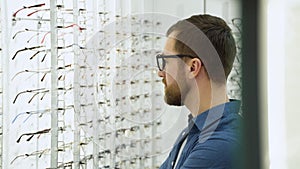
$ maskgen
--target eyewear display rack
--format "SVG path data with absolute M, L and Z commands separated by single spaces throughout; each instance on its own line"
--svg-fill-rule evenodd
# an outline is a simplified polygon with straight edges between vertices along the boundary
M 151 34 L 139 33 L 145 25 L 148 29 L 152 29 L 154 22 L 145 18 L 131 17 L 129 13 L 128 4 L 122 1 L 90 0 L 69 1 L 63 0 L 55 1 L 37 1 L 13 6 L 3 3 L 13 13 L 8 22 L 0 25 L 10 24 L 11 30 L 6 31 L 7 45 L 1 47 L 6 48 L 2 61 L 7 61 L 7 66 L 4 72 L 6 78 L 1 81 L 7 85 L 4 89 L 8 91 L 5 96 L 7 102 L 0 104 L 5 106 L 10 111 L 3 116 L 5 129 L 3 133 L 5 138 L 1 148 L 6 152 L 3 157 L 3 168 L 100 168 L 157 168 L 167 153 L 161 154 L 159 147 L 160 133 L 159 128 L 162 123 L 160 117 L 163 104 L 155 100 L 162 100 L 160 80 L 156 77 L 156 72 L 154 68 L 154 56 L 157 52 L 154 48 L 160 38 Z M 125 21 L 130 21 L 130 26 L 126 25 Z M 160 86 L 156 90 L 155 86 Z

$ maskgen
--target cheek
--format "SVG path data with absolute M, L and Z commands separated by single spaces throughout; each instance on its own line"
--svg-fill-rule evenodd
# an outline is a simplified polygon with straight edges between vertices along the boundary
M 170 67 L 166 67 L 165 72 L 166 72 L 166 76 L 165 79 L 167 84 L 171 84 L 174 83 L 175 79 L 176 80 L 178 70 L 176 65 L 175 64 Z
M 166 78 L 165 76 L 166 82 L 166 84 L 172 84 L 176 81 L 177 75 L 177 71 L 175 74 L 175 71 L 171 71 L 173 72 L 166 73 Z
M 175 81 L 173 77 L 171 76 L 173 75 L 167 74 L 166 75 L 166 83 L 167 85 L 171 84 Z

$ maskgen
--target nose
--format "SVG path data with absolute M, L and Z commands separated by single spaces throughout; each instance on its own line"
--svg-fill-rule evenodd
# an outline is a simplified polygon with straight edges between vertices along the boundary
M 161 71 L 159 69 L 157 73 L 159 77 L 164 77 L 165 75 L 165 71 Z

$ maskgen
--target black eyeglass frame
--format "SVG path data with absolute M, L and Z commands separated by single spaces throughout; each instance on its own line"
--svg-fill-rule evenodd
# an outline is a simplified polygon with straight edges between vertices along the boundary
M 168 58 L 181 58 L 185 57 L 194 58 L 198 58 L 195 56 L 188 55 L 184 54 L 170 55 L 157 54 L 159 55 L 156 55 L 157 66 L 160 71 L 163 71 L 165 67 L 166 63 L 165 65 L 165 60 L 163 59 Z M 160 65 L 159 59 L 162 59 L 162 65 Z

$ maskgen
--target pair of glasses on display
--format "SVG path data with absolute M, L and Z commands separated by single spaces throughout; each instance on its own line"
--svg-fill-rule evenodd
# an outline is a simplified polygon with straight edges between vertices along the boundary
M 14 99 L 13 102 L 13 104 L 15 104 L 19 96 L 24 94 L 27 93 L 31 93 L 33 94 L 31 98 L 29 99 L 28 103 L 31 103 L 32 101 L 37 95 L 42 94 L 43 94 L 41 98 L 40 99 L 40 100 L 44 100 L 43 99 L 45 95 L 46 94 L 50 92 L 50 89 L 44 88 L 41 88 L 37 89 L 30 89 L 22 91 L 18 93 L 17 94 Z M 73 89 L 73 87 L 71 86 L 67 87 L 59 87 L 55 89 L 60 92 L 63 91 L 65 94 L 68 91 L 72 91 Z M 21 100 L 20 98 L 19 100 Z
M 35 32 L 35 34 L 28 39 L 27 42 L 28 43 L 34 38 L 40 35 L 43 35 L 40 43 L 43 44 L 45 42 L 46 36 L 50 34 L 50 31 L 48 30 L 31 29 L 30 29 L 26 28 L 23 30 L 18 31 L 13 35 L 12 39 L 16 39 L 17 35 L 24 33 L 28 33 Z M 86 28 L 82 27 L 77 24 L 74 23 L 66 26 L 58 26 L 56 27 L 60 30 L 64 30 L 64 31 L 68 29 L 68 28 L 72 28 L 76 27 L 81 33 L 84 30 L 86 30 Z M 63 32 L 58 36 L 63 36 L 69 33 L 72 33 L 72 31 L 68 31 L 70 32 Z M 39 46 L 34 48 L 33 49 L 40 47 L 43 47 L 41 46 Z M 29 49 L 30 51 L 30 48 Z
M 189 55 L 182 54 L 172 55 L 167 55 L 159 54 L 157 55 L 156 56 L 157 65 L 159 70 L 160 71 L 164 71 L 166 64 L 166 63 L 165 59 L 168 58 L 182 58 L 186 57 L 193 58 L 197 58 L 197 57 Z
M 37 150 L 33 152 L 21 154 L 14 157 L 14 159 L 9 163 L 12 164 L 17 160 L 21 158 L 27 158 L 31 156 L 35 156 L 39 158 L 40 158 L 44 155 L 49 155 L 51 150 L 50 148 L 45 148 L 47 149 Z M 58 147 L 57 151 L 60 152 L 64 152 L 68 149 L 72 149 L 75 143 L 73 142 L 69 142 L 71 143 L 66 143 L 61 146 Z M 48 133 L 50 130 L 49 129 L 45 129 L 45 130 L 39 131 L 40 133 L 37 132 L 33 134 L 43 134 Z M 81 146 L 86 143 L 83 143 L 85 142 L 89 142 L 93 139 L 89 138 L 85 138 L 87 139 L 82 142 L 80 142 L 79 146 Z M 62 164 L 66 164 L 65 166 L 67 166 L 67 164 L 68 163 L 64 163 Z M 61 168 L 63 166 L 61 166 L 57 168 Z
M 26 9 L 36 8 L 40 7 L 45 6 L 45 3 L 40 3 L 42 4 L 37 4 L 28 6 L 24 6 L 20 9 L 19 9 L 15 12 L 14 12 L 12 16 L 15 17 L 16 17 L 17 13 L 18 13 L 23 10 Z
M 24 111 L 20 113 L 16 114 L 17 115 L 13 118 L 12 123 L 13 124 L 14 124 L 16 120 L 24 116 L 26 116 L 26 118 L 24 118 L 23 123 L 24 123 L 33 115 L 38 115 L 39 118 L 41 118 L 44 114 L 49 113 L 50 113 L 52 109 L 48 108 L 44 109 L 38 110 L 27 111 Z M 75 112 L 74 105 L 67 105 L 69 106 L 59 107 L 56 109 L 57 112 L 62 111 L 63 113 L 68 110 L 71 110 Z
M 50 68 L 45 68 L 47 69 L 34 70 L 30 70 L 26 69 L 18 72 L 15 74 L 11 80 L 12 81 L 18 76 L 24 73 L 31 73 L 31 75 L 27 78 L 26 79 L 26 80 L 35 74 L 41 74 L 39 73 L 44 74 L 40 77 L 42 77 L 40 80 L 42 83 L 45 79 L 47 74 L 50 74 L 51 72 Z M 66 73 L 70 72 L 74 70 L 72 67 L 73 66 L 72 64 L 68 64 L 68 65 L 58 67 L 56 70 L 57 71 L 61 70 L 65 70 L 64 73 Z M 58 80 L 65 80 L 65 76 L 67 75 L 63 74 L 62 75 L 58 75 Z M 70 69 L 67 69 L 68 68 Z

